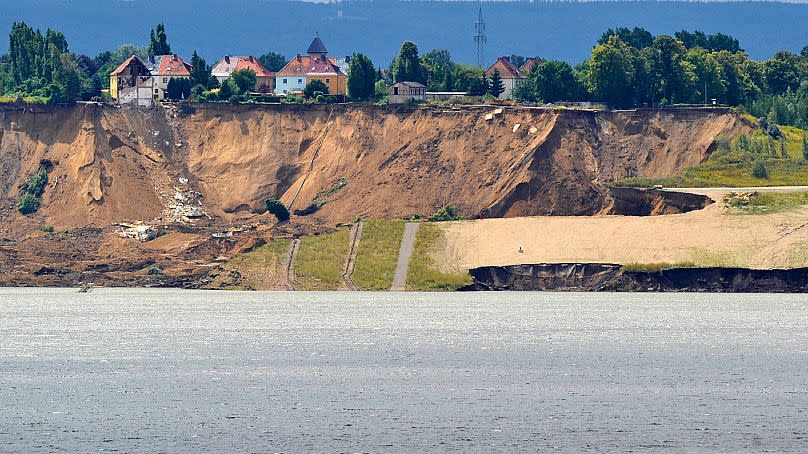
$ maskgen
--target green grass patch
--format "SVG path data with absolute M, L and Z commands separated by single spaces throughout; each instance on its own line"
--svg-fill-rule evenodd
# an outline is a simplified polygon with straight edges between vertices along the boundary
M 39 96 L 27 96 L 22 98 L 22 102 L 29 104 L 48 104 L 48 98 Z M 0 96 L 0 103 L 14 103 L 18 101 L 18 98 L 14 96 Z
M 301 237 L 301 242 L 295 265 L 295 270 L 297 283 L 296 287 L 300 290 L 337 290 L 342 284 L 342 274 L 349 246 L 349 229 L 344 228 L 329 234 Z
M 788 211 L 799 207 L 808 205 L 808 192 L 776 193 L 771 193 L 757 192 L 748 197 L 734 196 L 727 199 L 727 204 L 731 207 L 735 208 L 739 213 L 756 215 L 774 213 Z
M 719 147 L 706 162 L 686 169 L 682 174 L 661 178 L 630 178 L 619 181 L 613 185 L 620 187 L 642 187 L 646 188 L 661 185 L 665 187 L 728 187 L 808 185 L 808 162 L 802 156 L 802 138 L 804 131 L 798 128 L 786 126 L 779 126 L 783 135 L 787 158 L 783 157 L 780 151 L 780 141 L 773 141 L 773 155 L 763 150 L 752 152 L 740 150 L 736 139 L 730 143 L 726 138 L 718 138 Z M 750 146 L 762 146 L 768 139 L 761 130 L 756 130 L 746 139 Z M 753 167 L 756 160 L 764 160 L 769 178 L 757 178 L 753 176 Z
M 283 288 L 286 270 L 284 264 L 290 246 L 291 240 L 285 239 L 277 239 L 246 253 L 238 254 L 229 261 L 228 266 L 239 272 L 247 287 L 257 290 L 270 290 Z
M 409 265 L 406 287 L 407 290 L 422 291 L 453 291 L 461 287 L 472 283 L 470 274 L 462 272 L 445 272 L 440 270 L 430 255 L 438 245 L 442 234 L 439 225 L 427 223 L 422 223 L 418 232 L 414 247 L 413 255 Z
M 657 263 L 627 263 L 622 266 L 623 270 L 629 272 L 659 272 L 659 271 L 677 268 L 694 268 L 698 267 L 695 263 L 687 261 L 689 262 L 683 262 L 669 263 L 665 262 Z
M 356 264 L 352 278 L 359 288 L 363 290 L 386 290 L 390 288 L 397 261 L 398 253 L 404 229 L 405 221 L 398 221 L 369 220 L 364 223 L 362 238 L 358 247 Z

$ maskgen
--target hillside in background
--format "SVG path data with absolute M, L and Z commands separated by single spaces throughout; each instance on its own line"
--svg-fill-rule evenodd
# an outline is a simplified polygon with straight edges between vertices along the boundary
M 312 35 L 319 31 L 332 54 L 337 55 L 360 51 L 369 55 L 377 65 L 387 66 L 403 40 L 412 38 L 423 51 L 435 48 L 448 48 L 459 62 L 475 63 L 476 55 L 472 35 L 479 2 L 451 2 L 355 1 L 330 4 L 265 0 L 197 0 L 193 1 L 121 0 L 27 0 L 0 2 L 0 29 L 8 30 L 12 22 L 22 20 L 42 29 L 50 27 L 64 31 L 73 51 L 93 55 L 125 43 L 147 44 L 149 31 L 159 20 L 166 24 L 173 50 L 189 56 L 194 49 L 210 60 L 224 54 L 261 54 L 270 50 L 279 51 L 289 57 L 304 51 Z M 808 41 L 808 4 L 753 2 L 721 2 L 699 3 L 671 2 L 597 2 L 573 3 L 485 2 L 483 8 L 489 38 L 485 59 L 490 63 L 498 55 L 522 54 L 578 62 L 588 57 L 591 47 L 603 31 L 614 26 L 641 26 L 656 34 L 674 32 L 683 29 L 727 33 L 735 36 L 754 59 L 768 58 L 777 50 L 799 51 Z M 7 52 L 8 41 L 1 39 L 0 52 Z

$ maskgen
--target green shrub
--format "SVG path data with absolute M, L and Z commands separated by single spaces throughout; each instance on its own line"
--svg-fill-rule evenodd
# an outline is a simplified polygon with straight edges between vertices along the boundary
M 47 173 L 44 169 L 40 169 L 38 173 L 31 177 L 25 184 L 22 189 L 26 193 L 32 194 L 33 196 L 37 197 L 41 196 L 43 192 L 48 180 Z
M 754 162 L 752 171 L 752 175 L 756 178 L 763 179 L 768 179 L 768 171 L 765 164 L 764 160 L 759 159 Z
M 268 199 L 266 203 L 267 212 L 271 213 L 277 218 L 279 222 L 284 222 L 290 220 L 290 213 L 288 209 L 280 200 L 274 199 Z
M 29 193 L 24 193 L 19 200 L 18 205 L 18 209 L 22 214 L 27 215 L 35 212 L 38 210 L 40 203 L 39 199 L 35 196 Z
M 48 233 L 52 233 L 56 230 L 55 229 L 52 225 L 45 225 L 42 227 L 42 231 Z
M 455 206 L 451 205 L 446 205 L 440 209 L 426 220 L 431 222 L 448 221 L 454 221 L 463 219 L 463 217 L 460 213 L 459 209 Z

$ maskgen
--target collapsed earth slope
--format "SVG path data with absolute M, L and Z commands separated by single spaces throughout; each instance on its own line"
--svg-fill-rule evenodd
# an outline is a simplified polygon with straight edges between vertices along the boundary
M 88 105 L 48 108 L 7 108 L 0 113 L 0 228 L 7 236 L 19 226 L 50 224 L 59 228 L 108 226 L 113 222 L 165 218 L 179 190 L 197 195 L 194 204 L 211 216 L 211 222 L 243 220 L 262 212 L 267 198 L 279 198 L 293 209 L 309 209 L 315 219 L 331 224 L 359 217 L 398 218 L 415 214 L 428 215 L 445 204 L 455 204 L 467 216 L 504 217 L 535 215 L 590 215 L 613 207 L 608 187 L 612 181 L 629 177 L 668 176 L 707 159 L 719 134 L 736 134 L 748 128 L 738 115 L 723 109 L 685 110 L 588 111 L 485 107 L 425 108 L 336 105 L 310 106 L 260 106 L 223 104 L 146 110 Z M 25 218 L 14 209 L 23 183 L 41 167 L 48 169 L 48 181 L 38 213 Z

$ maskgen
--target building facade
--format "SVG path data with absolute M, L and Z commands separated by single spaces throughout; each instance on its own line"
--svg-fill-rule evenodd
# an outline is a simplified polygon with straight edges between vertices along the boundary
M 298 55 L 285 65 L 275 76 L 275 91 L 276 95 L 297 94 L 302 93 L 309 82 L 319 79 L 328 89 L 328 94 L 336 96 L 346 96 L 347 76 L 335 63 L 336 59 L 327 56 L 327 50 L 319 36 L 315 36 L 305 56 Z
M 496 70 L 498 71 L 504 86 L 504 90 L 497 98 L 503 100 L 512 98 L 512 93 L 516 86 L 522 82 L 527 77 L 511 62 L 509 57 L 499 57 L 495 63 L 486 71 L 486 77 L 491 78 Z
M 171 78 L 190 78 L 191 65 L 186 62 L 176 54 L 170 54 L 172 55 L 152 56 L 149 60 L 149 64 L 153 79 L 153 93 L 154 99 L 161 101 L 166 98 L 165 93 Z
M 274 91 L 275 87 L 275 74 L 264 67 L 256 57 L 252 56 L 226 56 L 213 67 L 211 72 L 214 77 L 216 77 L 220 84 L 228 80 L 233 71 L 248 69 L 256 72 L 256 85 L 252 90 L 263 93 L 270 93 Z
M 420 102 L 426 100 L 426 86 L 418 82 L 402 81 L 391 85 L 388 89 L 388 99 L 390 104 L 402 104 L 412 102 Z
M 153 81 L 152 75 L 147 65 L 134 55 L 130 57 L 110 73 L 110 95 L 117 104 L 122 105 L 127 104 L 148 107 L 154 106 L 154 99 L 152 92 Z

